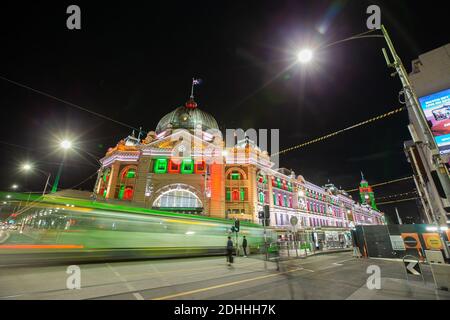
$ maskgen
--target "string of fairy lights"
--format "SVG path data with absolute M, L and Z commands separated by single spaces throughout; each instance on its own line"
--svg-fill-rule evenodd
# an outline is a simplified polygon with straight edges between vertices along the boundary
M 379 200 L 393 199 L 409 195 L 413 194 L 417 194 L 417 192 L 418 191 L 414 190 L 413 191 L 402 193 L 391 195 L 380 197 L 376 198 L 377 202 Z
M 383 205 L 398 203 L 403 202 L 411 201 L 419 199 L 418 197 L 413 197 L 411 198 L 403 199 L 392 201 L 377 203 L 378 206 Z
M 401 107 L 396 109 L 361 122 L 343 129 L 341 129 L 323 136 L 317 138 L 297 145 L 288 148 L 272 154 L 272 156 L 283 154 L 292 151 L 305 147 L 312 144 L 317 143 L 330 138 L 336 136 L 345 132 L 368 124 L 394 115 L 402 111 L 406 110 L 406 107 Z
M 407 176 L 409 177 L 405 177 L 391 180 L 375 184 L 371 186 L 372 188 L 386 185 L 403 181 L 413 179 L 413 176 Z M 348 193 L 359 191 L 359 188 L 354 188 L 356 189 L 346 190 L 347 194 Z

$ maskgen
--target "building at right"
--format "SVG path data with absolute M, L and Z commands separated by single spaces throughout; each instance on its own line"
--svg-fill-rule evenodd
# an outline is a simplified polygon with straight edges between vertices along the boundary
M 409 75 L 409 79 L 418 100 L 422 114 L 415 112 L 413 106 L 406 100 L 410 123 L 408 127 L 412 140 L 405 142 L 404 147 L 405 152 L 414 172 L 414 179 L 422 205 L 422 221 L 445 228 L 450 221 L 450 179 L 449 175 L 450 153 L 450 44 L 441 47 L 423 54 L 412 62 L 412 70 Z

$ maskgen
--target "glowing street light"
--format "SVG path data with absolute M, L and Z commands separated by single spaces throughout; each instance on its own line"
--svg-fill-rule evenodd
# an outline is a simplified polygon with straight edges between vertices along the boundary
M 10 187 L 15 190 L 18 189 L 18 185 L 16 184 L 14 184 Z
M 47 176 L 46 185 L 45 183 L 44 189 L 42 195 L 44 196 L 46 192 L 47 186 L 48 185 L 50 180 L 51 174 L 39 169 L 34 167 L 32 164 L 27 162 L 27 163 L 22 164 L 21 169 L 27 173 L 33 170 L 35 170 Z M 18 187 L 16 184 L 12 186 L 13 189 L 17 189 Z
M 303 49 L 297 54 L 297 58 L 299 62 L 305 64 L 303 63 L 308 63 L 312 60 L 313 56 L 313 51 L 309 49 Z
M 30 171 L 32 169 L 32 165 L 29 163 L 24 163 L 21 168 L 25 171 Z
M 66 139 L 60 142 L 60 147 L 65 150 L 71 149 L 72 147 L 72 142 L 69 140 Z

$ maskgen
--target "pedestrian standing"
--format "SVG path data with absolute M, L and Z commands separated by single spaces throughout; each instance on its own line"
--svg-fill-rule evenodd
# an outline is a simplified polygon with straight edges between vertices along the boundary
M 230 267 L 232 262 L 233 264 L 233 259 L 232 255 L 233 249 L 233 243 L 230 236 L 228 236 L 228 239 L 226 249 L 226 255 L 228 264 Z
M 248 246 L 247 240 L 245 236 L 243 236 L 243 240 L 242 245 L 244 253 L 244 257 L 247 257 L 247 244 Z

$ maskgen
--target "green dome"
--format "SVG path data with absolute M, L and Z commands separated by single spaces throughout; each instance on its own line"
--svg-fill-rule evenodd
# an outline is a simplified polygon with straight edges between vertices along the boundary
M 196 128 L 200 128 L 204 131 L 211 129 L 219 129 L 217 122 L 212 115 L 203 111 L 199 109 L 195 106 L 196 107 L 191 107 L 183 106 L 179 107 L 173 111 L 163 117 L 159 122 L 156 128 L 156 135 L 168 129 L 182 129 L 195 130 Z

